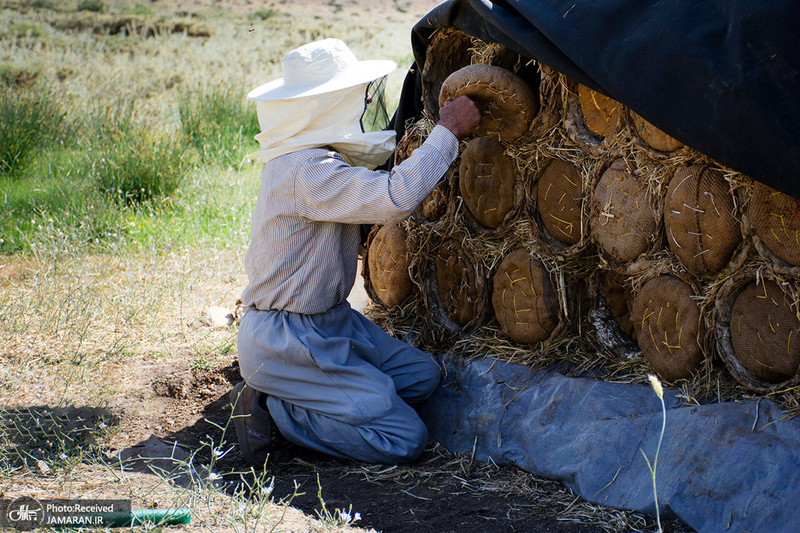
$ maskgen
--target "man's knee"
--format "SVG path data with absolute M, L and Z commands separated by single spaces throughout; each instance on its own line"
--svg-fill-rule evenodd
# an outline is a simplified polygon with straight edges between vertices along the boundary
M 428 431 L 424 423 L 418 418 L 409 420 L 401 435 L 396 435 L 387 438 L 386 443 L 388 444 L 383 452 L 383 457 L 375 461 L 388 464 L 405 464 L 415 461 L 423 452 L 428 442 Z

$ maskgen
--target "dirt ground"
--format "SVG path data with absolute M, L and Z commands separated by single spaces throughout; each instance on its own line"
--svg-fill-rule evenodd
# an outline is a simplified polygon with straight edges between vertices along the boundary
M 607 509 L 597 508 L 579 500 L 560 483 L 536 478 L 519 469 L 469 461 L 468 457 L 456 456 L 432 443 L 418 461 L 406 467 L 390 467 L 338 460 L 298 449 L 289 462 L 273 466 L 268 473 L 275 477 L 274 500 L 291 499 L 291 506 L 315 518 L 322 510 L 322 500 L 328 510 L 339 509 L 361 514 L 357 526 L 383 532 L 468 532 L 501 531 L 588 533 L 611 531 L 654 531 L 654 521 Z M 236 445 L 234 430 L 223 436 L 223 429 L 230 416 L 229 391 L 240 379 L 236 357 L 231 357 L 217 370 L 177 368 L 171 362 L 160 367 L 138 368 L 138 381 L 129 382 L 129 389 L 118 396 L 109 410 L 118 413 L 120 430 L 112 440 L 110 453 L 146 442 L 154 437 L 170 446 L 176 443 L 186 449 L 196 449 L 204 443 L 214 443 L 195 459 L 200 463 L 211 461 L 211 449 L 234 449 L 216 462 L 216 471 L 237 473 L 224 476 L 228 491 L 241 490 L 248 482 L 239 473 L 248 469 Z M 690 528 L 676 521 L 665 523 L 664 531 L 676 533 L 692 532 Z

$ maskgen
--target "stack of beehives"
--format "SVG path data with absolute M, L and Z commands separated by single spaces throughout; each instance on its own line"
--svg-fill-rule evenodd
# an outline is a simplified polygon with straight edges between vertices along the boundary
M 420 330 L 422 346 L 434 350 L 447 346 L 469 356 L 488 355 L 539 366 L 567 358 L 584 366 L 618 366 L 610 372 L 643 375 L 654 370 L 666 381 L 708 385 L 711 376 L 731 376 L 750 391 L 787 393 L 795 399 L 800 355 L 800 203 L 721 165 L 666 135 L 625 106 L 495 44 L 483 43 L 451 27 L 433 35 L 422 75 L 425 118 L 409 127 L 395 154 L 398 163 L 421 144 L 435 122 L 441 104 L 464 93 L 482 102 L 486 115 L 478 134 L 464 144 L 446 179 L 408 222 L 372 232 L 365 265 L 366 288 L 380 308 L 372 312 L 385 326 Z

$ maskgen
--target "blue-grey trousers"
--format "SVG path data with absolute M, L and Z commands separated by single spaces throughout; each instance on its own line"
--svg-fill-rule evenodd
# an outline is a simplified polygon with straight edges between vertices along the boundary
M 241 376 L 252 387 L 269 395 L 267 402 L 270 413 L 282 434 L 293 443 L 335 456 L 374 463 L 397 464 L 413 461 L 421 454 L 428 441 L 427 429 L 412 406 L 425 401 L 439 384 L 441 373 L 440 368 L 430 355 L 392 337 L 344 302 L 324 313 L 308 315 L 279 311 L 246 310 L 237 336 Z

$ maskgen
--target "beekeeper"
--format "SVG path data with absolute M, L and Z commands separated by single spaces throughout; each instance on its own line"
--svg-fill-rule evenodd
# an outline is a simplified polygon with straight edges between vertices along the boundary
M 440 182 L 458 152 L 459 141 L 477 129 L 481 114 L 474 102 L 464 96 L 442 107 L 441 118 L 426 141 L 409 158 L 389 171 L 373 170 L 388 159 L 395 146 L 395 131 L 382 131 L 389 120 L 382 93 L 387 75 L 396 68 L 395 62 L 383 60 L 359 61 L 342 40 L 326 39 L 293 49 L 282 60 L 283 78 L 259 86 L 247 95 L 256 102 L 261 133 L 256 136 L 261 149 L 253 155 L 263 164 L 261 186 L 252 219 L 251 242 L 244 259 L 249 282 L 241 297 L 247 307 L 238 332 L 239 363 L 243 380 L 231 393 L 235 425 L 242 452 L 247 461 L 262 468 L 269 453 L 275 461 L 288 442 L 338 457 L 378 463 L 398 464 L 415 460 L 427 444 L 427 430 L 414 408 L 430 396 L 440 381 L 440 369 L 430 355 L 392 337 L 350 307 L 346 301 L 356 277 L 361 224 L 395 224 L 405 219 Z

